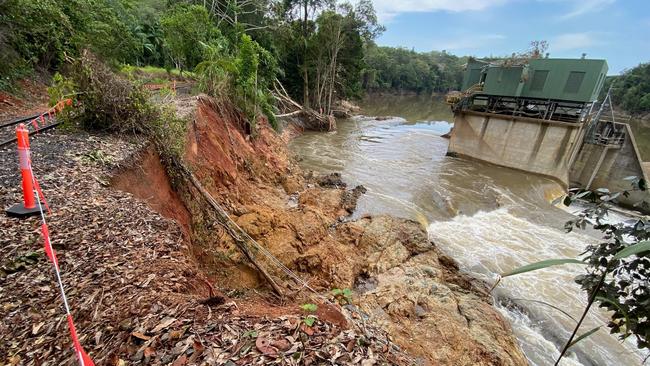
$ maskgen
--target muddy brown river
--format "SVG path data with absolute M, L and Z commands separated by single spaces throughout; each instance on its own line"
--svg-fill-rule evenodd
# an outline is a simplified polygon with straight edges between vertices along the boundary
M 490 283 L 494 282 L 498 274 L 518 266 L 545 259 L 577 256 L 587 244 L 599 240 L 596 232 L 563 233 L 563 223 L 572 216 L 568 210 L 552 206 L 549 202 L 563 193 L 560 185 L 548 179 L 478 162 L 445 156 L 448 142 L 442 135 L 451 129 L 453 118 L 448 107 L 440 99 L 425 97 L 373 96 L 362 103 L 363 113 L 368 116 L 338 121 L 338 131 L 329 133 L 308 132 L 292 141 L 290 147 L 303 169 L 321 172 L 340 172 L 350 185 L 363 184 L 369 191 L 360 200 L 355 216 L 366 214 L 388 214 L 417 220 L 428 229 L 429 236 L 443 251 L 457 260 L 463 270 Z M 552 365 L 573 328 L 575 322 L 563 313 L 530 300 L 541 300 L 563 309 L 575 318 L 579 318 L 587 297 L 571 279 L 581 270 L 567 265 L 554 268 L 504 279 L 494 292 L 496 307 L 511 324 L 524 352 L 532 365 Z M 622 343 L 604 328 L 575 346 L 560 365 L 641 365 L 644 356 L 629 342 Z M 592 312 L 582 326 L 580 334 L 606 322 L 605 313 Z M 376 116 L 393 116 L 387 119 Z

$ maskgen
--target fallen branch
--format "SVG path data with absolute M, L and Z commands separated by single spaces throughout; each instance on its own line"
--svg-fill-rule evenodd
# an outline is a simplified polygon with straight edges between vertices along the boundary
M 290 97 L 280 82 L 276 79 L 274 86 L 274 97 L 285 106 L 285 109 L 296 108 L 298 109 L 296 110 L 280 114 L 274 116 L 278 118 L 288 117 L 300 115 L 304 115 L 304 121 L 306 129 L 331 131 L 336 129 L 336 122 L 332 115 L 325 115 L 310 108 L 306 108 L 301 105 Z
M 212 196 L 202 185 L 193 173 L 188 170 L 185 166 L 181 164 L 180 168 L 194 186 L 202 195 L 205 199 L 212 207 L 216 213 L 218 222 L 229 234 L 233 239 L 238 247 L 246 257 L 257 269 L 269 283 L 273 289 L 279 296 L 284 297 L 283 292 L 279 285 L 275 282 L 271 276 L 253 257 L 246 244 L 246 235 L 240 235 L 238 228 L 225 211 Z
M 276 118 L 281 118 L 295 116 L 303 113 L 303 110 L 299 110 L 292 112 L 283 114 L 275 115 Z

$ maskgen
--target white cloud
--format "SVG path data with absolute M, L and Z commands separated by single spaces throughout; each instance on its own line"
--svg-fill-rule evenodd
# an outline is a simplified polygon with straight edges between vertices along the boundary
M 387 21 L 391 19 L 395 16 L 401 13 L 414 12 L 424 12 L 447 11 L 453 12 L 470 11 L 476 11 L 485 9 L 492 6 L 504 3 L 509 0 L 373 0 L 374 7 L 381 21 Z
M 562 34 L 554 38 L 550 42 L 550 50 L 553 51 L 582 50 L 584 50 L 588 47 L 596 45 L 600 43 L 597 37 L 593 33 L 585 32 L 580 33 L 570 33 Z
M 587 14 L 588 13 L 599 11 L 614 3 L 617 0 L 572 0 L 574 4 L 573 9 L 569 12 L 565 14 L 560 17 L 561 20 L 565 20 L 570 19 Z

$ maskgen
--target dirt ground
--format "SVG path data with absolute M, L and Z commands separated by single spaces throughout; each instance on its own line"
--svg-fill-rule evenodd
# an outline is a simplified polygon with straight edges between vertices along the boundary
M 182 207 L 147 142 L 136 136 L 116 136 L 66 132 L 43 133 L 32 139 L 33 167 L 53 212 L 48 217 L 54 247 L 57 252 L 63 279 L 83 345 L 98 365 L 165 364 L 181 365 L 260 364 L 318 364 L 330 359 L 349 364 L 368 362 L 405 364 L 405 357 L 381 330 L 341 322 L 341 314 L 346 311 L 337 306 L 319 306 L 314 323 L 308 327 L 303 320 L 312 314 L 301 310 L 298 303 L 273 297 L 263 288 L 236 288 L 226 286 L 200 266 L 186 231 Z M 0 310 L 0 363 L 7 365 L 76 365 L 62 306 L 50 264 L 44 256 L 37 218 L 19 220 L 1 215 L 0 220 Z M 15 146 L 0 150 L 0 201 L 5 209 L 20 200 L 20 184 Z M 135 190 L 136 194 L 158 197 L 159 207 L 122 190 L 120 184 L 135 187 L 134 182 L 149 189 Z M 153 178 L 145 182 L 129 172 L 141 162 L 139 177 Z M 174 217 L 178 222 L 159 213 L 155 209 Z M 244 262 L 233 266 L 248 267 Z

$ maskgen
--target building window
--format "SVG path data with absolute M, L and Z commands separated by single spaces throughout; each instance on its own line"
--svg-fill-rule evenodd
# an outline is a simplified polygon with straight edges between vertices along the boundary
M 549 71 L 547 70 L 535 70 L 533 74 L 533 75 L 530 88 L 531 91 L 542 91 L 546 82 Z
M 574 94 L 579 92 L 582 83 L 586 72 L 571 71 L 565 85 L 564 92 L 567 93 L 572 93 Z

